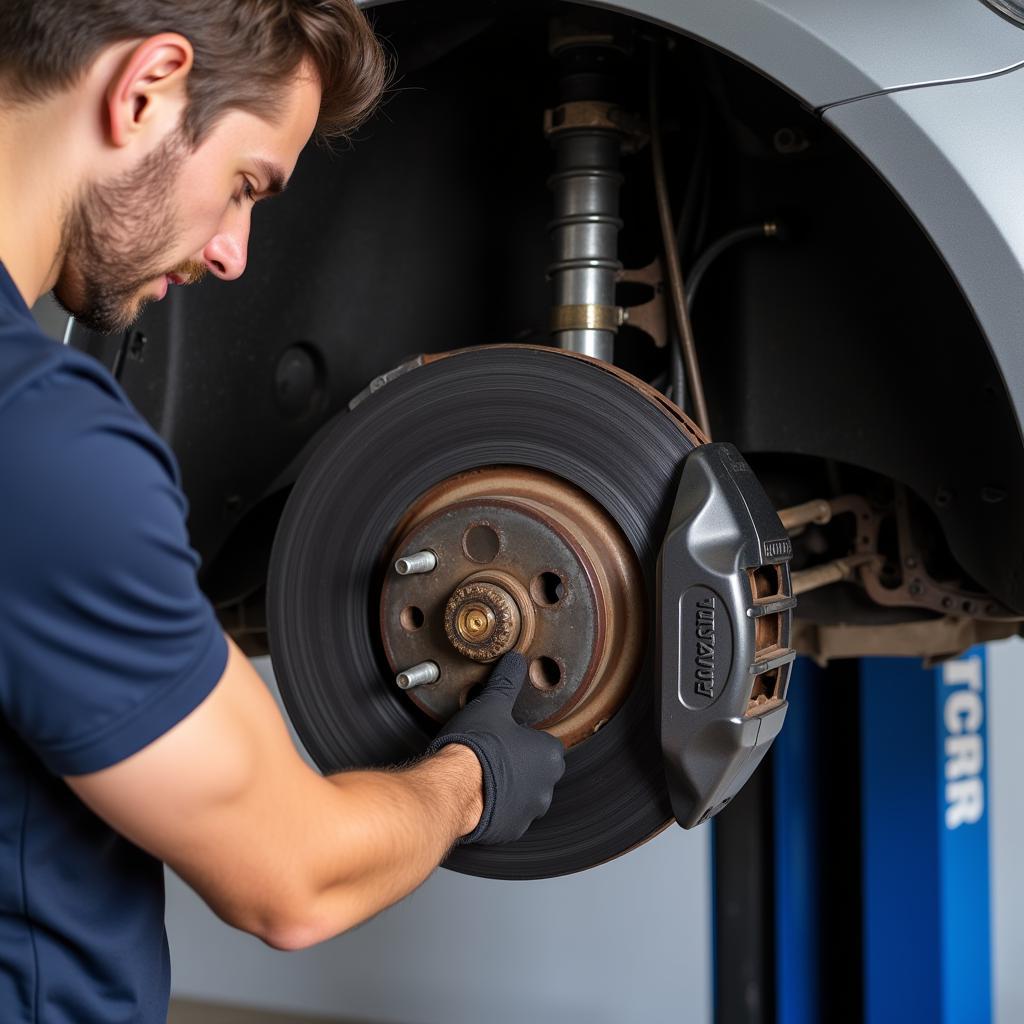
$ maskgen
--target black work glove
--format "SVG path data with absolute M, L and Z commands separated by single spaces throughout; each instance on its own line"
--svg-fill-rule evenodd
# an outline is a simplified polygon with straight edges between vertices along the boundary
M 554 786 L 564 772 L 564 749 L 560 741 L 546 733 L 519 725 L 512 717 L 512 710 L 526 676 L 527 661 L 520 653 L 514 651 L 507 654 L 497 663 L 480 694 L 450 720 L 428 747 L 428 756 L 450 743 L 465 744 L 476 753 L 483 770 L 484 806 L 480 821 L 473 832 L 459 840 L 460 844 L 479 843 L 493 845 L 517 840 L 535 819 L 544 815 L 550 806 Z

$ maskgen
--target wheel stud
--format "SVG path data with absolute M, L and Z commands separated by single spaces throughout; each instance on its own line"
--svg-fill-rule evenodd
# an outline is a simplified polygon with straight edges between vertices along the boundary
M 440 677 L 440 671 L 438 665 L 432 661 L 424 661 L 396 675 L 396 681 L 400 689 L 407 690 L 435 683 Z
M 432 572 L 436 568 L 437 558 L 433 551 L 423 550 L 411 555 L 399 558 L 395 563 L 395 570 L 400 575 L 407 575 Z

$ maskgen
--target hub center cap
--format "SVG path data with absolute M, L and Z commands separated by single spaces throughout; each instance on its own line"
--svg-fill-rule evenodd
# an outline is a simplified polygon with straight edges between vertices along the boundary
M 453 646 L 460 654 L 479 662 L 494 660 L 513 648 L 521 633 L 521 612 L 515 601 L 507 591 L 495 583 L 471 578 L 453 592 L 446 605 L 444 622 L 446 635 Z

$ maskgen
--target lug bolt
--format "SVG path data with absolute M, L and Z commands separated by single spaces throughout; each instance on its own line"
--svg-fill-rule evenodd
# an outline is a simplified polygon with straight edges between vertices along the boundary
M 437 563 L 436 555 L 431 550 L 424 550 L 411 555 L 399 558 L 395 564 L 395 570 L 401 575 L 407 575 L 432 572 L 435 568 Z
M 396 675 L 396 681 L 399 687 L 404 690 L 412 689 L 437 682 L 440 676 L 439 666 L 434 661 L 425 661 Z

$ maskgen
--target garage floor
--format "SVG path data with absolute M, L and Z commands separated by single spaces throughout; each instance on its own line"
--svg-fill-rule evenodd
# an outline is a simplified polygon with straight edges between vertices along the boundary
M 171 1001 L 167 1024 L 361 1024 L 352 1020 L 343 1021 L 337 1018 L 298 1016 L 291 1012 L 284 1014 L 266 1012 L 244 1007 L 230 1006 L 190 1000 L 175 999 Z

